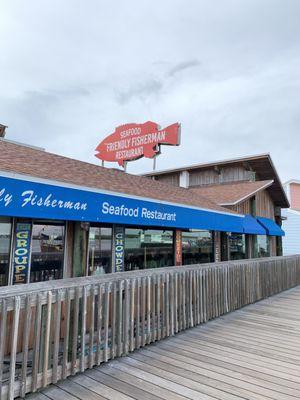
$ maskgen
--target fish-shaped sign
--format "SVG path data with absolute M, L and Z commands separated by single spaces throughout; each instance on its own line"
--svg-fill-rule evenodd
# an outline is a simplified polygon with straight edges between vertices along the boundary
M 116 162 L 123 167 L 125 162 L 135 160 L 143 157 L 152 158 L 160 153 L 160 145 L 174 145 L 176 146 L 180 144 L 180 123 L 175 123 L 161 130 L 157 123 L 149 121 L 142 124 L 138 124 L 132 123 L 120 126 L 115 129 L 115 132 L 108 136 L 97 146 L 96 150 L 97 154 L 95 156 L 104 161 Z

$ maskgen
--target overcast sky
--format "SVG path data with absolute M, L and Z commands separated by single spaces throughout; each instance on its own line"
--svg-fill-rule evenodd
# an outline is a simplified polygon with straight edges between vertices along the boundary
M 280 175 L 283 180 L 300 177 L 300 0 L 106 0 L 0 0 L 0 123 L 8 125 L 7 138 L 43 147 L 52 152 L 99 164 L 94 151 L 97 144 L 117 126 L 129 122 L 155 121 L 163 127 L 177 121 L 183 125 L 181 147 L 162 147 L 162 154 L 157 160 L 157 168 L 161 169 L 220 159 L 270 152 Z M 152 169 L 152 160 L 145 159 L 129 163 L 128 172 L 141 173 Z M 118 164 L 106 164 L 114 168 Z

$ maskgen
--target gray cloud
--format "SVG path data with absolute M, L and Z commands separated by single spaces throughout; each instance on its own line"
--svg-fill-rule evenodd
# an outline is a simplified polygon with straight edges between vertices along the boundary
M 178 73 L 187 69 L 188 69 L 199 66 L 200 64 L 201 63 L 197 60 L 192 60 L 183 62 L 177 64 L 168 71 L 167 75 L 172 77 Z
M 118 103 L 123 104 L 129 102 L 132 98 L 136 98 L 142 100 L 147 99 L 149 96 L 157 94 L 160 92 L 163 86 L 163 83 L 154 79 L 152 79 L 147 81 L 141 82 L 137 84 L 135 83 L 128 88 L 122 91 L 118 90 L 116 96 Z

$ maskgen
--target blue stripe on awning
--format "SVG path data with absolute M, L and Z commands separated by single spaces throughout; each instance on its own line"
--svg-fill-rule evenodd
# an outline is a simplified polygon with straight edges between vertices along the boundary
M 158 200 L 141 198 L 118 193 L 109 193 L 91 188 L 70 187 L 59 184 L 46 183 L 9 177 L 0 177 L 0 216 L 9 216 L 29 218 L 93 222 L 129 225 L 163 227 L 183 229 L 203 229 L 230 232 L 243 233 L 243 216 L 224 211 L 224 213 L 219 211 L 197 208 L 193 206 L 162 202 Z
M 246 214 L 244 219 L 243 226 L 243 232 L 247 234 L 264 235 L 268 234 L 267 233 L 266 229 L 252 216 L 248 214 L 247 216 Z
M 285 236 L 285 232 L 282 230 L 280 226 L 275 223 L 276 222 L 268 218 L 261 217 L 257 217 L 258 222 L 267 230 L 268 235 L 273 236 Z

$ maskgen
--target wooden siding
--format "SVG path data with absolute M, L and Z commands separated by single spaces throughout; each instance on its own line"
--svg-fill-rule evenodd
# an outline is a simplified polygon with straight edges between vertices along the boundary
M 159 175 L 154 179 L 158 181 L 159 181 L 166 184 L 170 184 L 174 186 L 179 186 L 179 173 L 170 173 L 172 174 Z
M 256 194 L 256 215 L 259 216 L 269 218 L 273 220 L 275 220 L 275 207 L 273 202 L 267 190 L 263 190 L 265 191 L 261 191 Z
M 275 221 L 275 207 L 273 202 L 267 190 L 264 190 L 257 193 L 255 197 L 256 205 L 256 215 L 259 216 L 269 218 Z M 251 199 L 247 199 L 249 200 L 244 201 L 233 206 L 227 207 L 241 214 L 251 214 Z
M 251 181 L 255 180 L 254 177 L 254 172 L 246 170 L 243 166 L 237 166 L 235 167 L 222 167 L 219 171 L 214 169 L 200 170 L 194 170 L 190 172 L 190 186 L 195 186 L 213 184 L 230 182 L 241 181 Z
M 241 214 L 251 214 L 251 211 L 250 200 L 248 200 L 243 202 L 242 202 L 234 206 L 228 207 L 229 208 Z
M 276 241 L 276 237 L 272 236 L 269 237 L 270 249 L 270 254 L 271 258 L 272 256 L 276 256 L 277 250 Z

